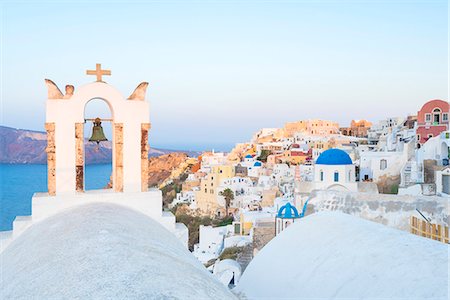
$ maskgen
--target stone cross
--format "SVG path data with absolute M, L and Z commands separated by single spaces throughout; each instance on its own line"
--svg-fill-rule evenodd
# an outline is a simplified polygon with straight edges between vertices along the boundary
M 87 70 L 86 73 L 88 75 L 96 75 L 97 79 L 96 81 L 98 82 L 102 82 L 102 75 L 106 75 L 110 76 L 111 74 L 111 70 L 102 70 L 101 68 L 101 64 L 97 63 L 96 65 L 96 69 L 94 70 Z

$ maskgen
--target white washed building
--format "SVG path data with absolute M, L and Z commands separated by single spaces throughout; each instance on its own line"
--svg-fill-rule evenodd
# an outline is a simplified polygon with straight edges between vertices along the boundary
M 224 240 L 227 235 L 233 231 L 233 227 L 232 225 L 217 227 L 208 226 L 200 225 L 199 230 L 199 243 L 194 246 L 194 250 L 193 255 L 203 263 L 205 263 L 212 259 L 218 258 L 224 247 Z

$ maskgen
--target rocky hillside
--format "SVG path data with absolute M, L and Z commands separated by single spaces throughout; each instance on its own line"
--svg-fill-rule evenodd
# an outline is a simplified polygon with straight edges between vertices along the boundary
M 46 139 L 46 134 L 42 132 L 33 131 L 16 129 L 0 126 L 0 163 L 12 163 L 23 164 L 27 163 L 34 164 L 41 164 L 46 163 L 47 156 L 45 150 L 47 144 Z
M 188 157 L 185 153 L 169 153 L 171 154 L 166 154 L 156 157 L 151 157 L 149 160 L 149 181 L 148 183 L 150 187 L 158 186 L 168 178 L 169 178 L 171 174 L 173 169 L 178 167 L 181 163 L 185 162 Z
M 16 129 L 4 126 L 0 126 L 0 163 L 13 164 L 45 164 L 47 158 L 45 150 L 47 142 L 46 141 L 46 133 L 42 132 L 20 129 Z M 96 143 L 86 142 L 85 147 L 86 164 L 110 163 L 112 155 L 111 146 L 111 141 L 103 142 L 97 147 Z M 149 155 L 151 157 L 158 156 L 173 152 L 183 152 L 163 149 L 150 148 Z M 199 152 L 186 151 L 187 155 L 192 156 L 198 156 Z

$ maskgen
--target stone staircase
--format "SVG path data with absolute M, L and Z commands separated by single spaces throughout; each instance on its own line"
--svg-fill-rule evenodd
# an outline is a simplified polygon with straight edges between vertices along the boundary
M 241 267 L 243 273 L 250 262 L 253 258 L 253 245 L 251 244 L 246 246 L 245 246 L 242 252 L 240 253 L 239 254 L 236 260 L 239 263 Z

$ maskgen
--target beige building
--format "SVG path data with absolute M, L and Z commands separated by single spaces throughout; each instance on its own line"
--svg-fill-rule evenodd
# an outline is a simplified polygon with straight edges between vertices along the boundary
M 339 124 L 336 122 L 325 120 L 313 119 L 315 120 L 305 120 L 293 122 L 286 123 L 283 129 L 284 135 L 286 137 L 292 137 L 298 132 L 302 132 L 307 133 L 313 135 L 322 135 L 339 134 Z
M 191 191 L 195 188 L 200 186 L 200 180 L 194 178 L 190 180 L 186 180 L 186 181 L 182 183 L 182 191 L 185 192 Z
M 341 133 L 346 136 L 351 136 L 363 138 L 368 136 L 368 130 L 372 127 L 372 123 L 368 121 L 364 120 L 352 120 L 350 126 L 351 127 L 344 127 L 340 128 Z
M 263 190 L 262 195 L 261 207 L 270 207 L 274 205 L 274 201 L 277 196 L 279 195 L 279 191 L 277 187 L 273 187 L 272 189 L 267 190 Z
M 221 182 L 225 179 L 235 176 L 235 168 L 230 165 L 220 165 L 211 167 L 211 172 L 204 177 L 201 181 L 200 186 L 200 190 L 196 192 L 196 200 L 197 208 L 201 210 L 202 212 L 210 214 L 215 214 L 217 210 L 220 206 L 218 200 L 218 188 Z

